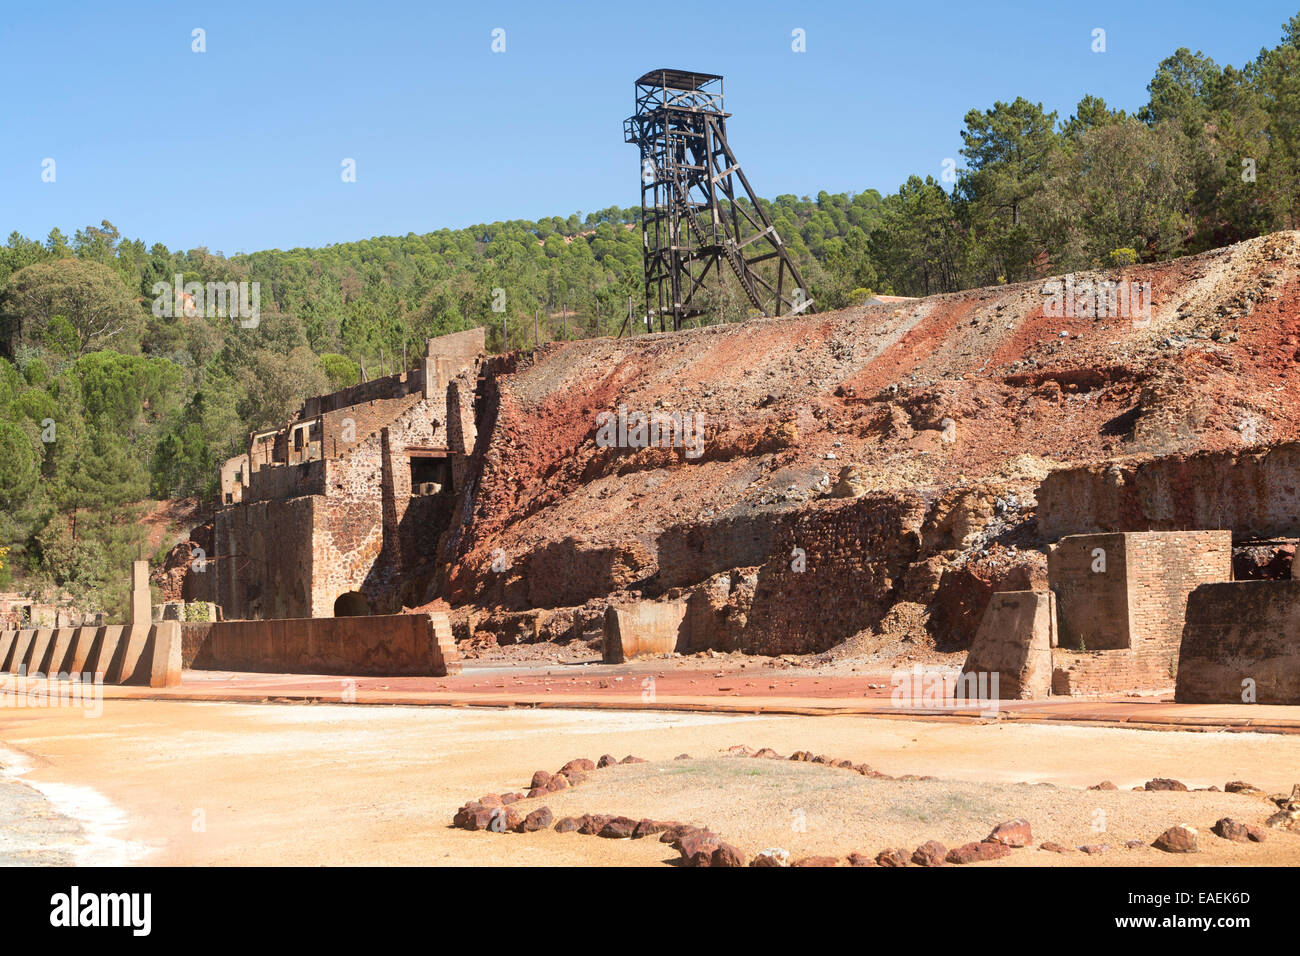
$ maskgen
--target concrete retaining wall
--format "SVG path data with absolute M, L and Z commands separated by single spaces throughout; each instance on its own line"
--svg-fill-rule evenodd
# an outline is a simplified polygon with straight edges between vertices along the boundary
M 671 654 L 676 650 L 688 604 L 684 601 L 662 602 L 643 601 L 634 604 L 607 607 L 604 625 L 604 663 L 618 663 L 641 656 Z
M 1189 597 L 1180 653 L 1175 697 L 1178 702 L 1207 703 L 1240 703 L 1253 702 L 1271 704 L 1300 704 L 1300 580 L 1278 581 L 1247 581 L 1201 585 Z
M 0 630 L 0 673 L 51 676 L 79 674 L 92 674 L 102 678 L 104 683 L 158 687 L 175 686 L 180 683 L 182 660 L 181 628 L 179 622 L 162 622 L 155 624 Z
M 998 696 L 1002 699 L 1043 699 L 1050 694 L 1052 674 L 1052 648 L 1056 642 L 1055 596 L 1049 591 L 996 592 L 991 599 L 963 668 L 963 674 L 998 674 Z
M 195 669 L 367 676 L 443 676 L 460 671 L 460 662 L 451 634 L 450 621 L 445 613 L 190 623 L 182 624 L 185 664 Z

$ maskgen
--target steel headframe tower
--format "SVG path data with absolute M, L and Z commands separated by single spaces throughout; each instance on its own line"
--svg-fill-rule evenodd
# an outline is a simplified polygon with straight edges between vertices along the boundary
M 798 269 L 757 199 L 726 140 L 722 76 L 659 68 L 636 80 L 636 113 L 624 122 L 625 140 L 638 146 L 641 157 L 641 194 L 647 317 L 648 328 L 657 310 L 662 331 L 669 315 L 674 330 L 704 311 L 701 295 L 712 268 L 715 282 L 724 282 L 723 263 L 735 276 L 752 305 L 767 316 L 811 312 L 812 303 Z M 770 259 L 775 262 L 761 271 L 754 267 Z

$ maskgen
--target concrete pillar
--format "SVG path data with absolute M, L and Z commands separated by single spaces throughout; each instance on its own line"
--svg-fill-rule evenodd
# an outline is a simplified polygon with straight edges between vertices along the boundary
M 144 560 L 137 560 L 133 562 L 132 571 L 130 624 L 147 627 L 152 624 L 152 605 L 148 577 L 148 562 Z

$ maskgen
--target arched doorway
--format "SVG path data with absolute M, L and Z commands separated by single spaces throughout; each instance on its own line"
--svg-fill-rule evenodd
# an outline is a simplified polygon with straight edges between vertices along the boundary
M 357 616 L 365 616 L 370 614 L 370 607 L 363 595 L 355 591 L 342 593 L 334 603 L 334 617 Z

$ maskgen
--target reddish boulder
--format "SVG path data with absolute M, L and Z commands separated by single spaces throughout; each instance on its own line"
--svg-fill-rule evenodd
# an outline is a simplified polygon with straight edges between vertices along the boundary
M 855 852 L 849 854 L 848 860 L 850 867 L 873 867 L 878 865 L 875 859 L 867 854 Z
M 612 839 L 631 839 L 638 822 L 624 816 L 616 816 L 608 819 L 597 835 L 603 838 Z
M 638 839 L 664 832 L 674 825 L 673 823 L 664 821 L 658 821 L 647 818 L 641 820 L 637 823 L 632 835 L 634 838 Z
M 572 772 L 579 772 L 584 773 L 592 771 L 596 768 L 596 764 L 591 760 L 584 758 L 577 758 L 566 763 L 559 771 L 559 773 L 567 776 Z
M 501 794 L 500 799 L 502 805 L 509 805 L 525 798 L 525 794 L 521 792 Z
M 707 867 L 712 865 L 714 853 L 720 842 L 716 835 L 704 830 L 698 830 L 684 836 L 680 843 L 679 849 L 684 865 L 696 867 Z
M 538 798 L 536 797 L 543 796 L 551 791 L 545 788 L 533 788 L 528 791 L 526 797 L 529 799 Z
M 1051 841 L 1045 841 L 1039 845 L 1039 849 L 1058 853 L 1062 853 L 1072 852 L 1072 848 L 1061 845 Z
M 770 748 L 765 747 L 753 754 L 753 758 L 770 759 L 783 759 L 777 752 Z
M 1230 818 L 1222 818 L 1214 824 L 1212 831 L 1221 838 L 1236 842 L 1250 842 L 1247 826 Z
M 1105 780 L 1098 784 L 1088 788 L 1089 790 L 1100 791 L 1113 791 L 1118 789 L 1114 783 L 1108 780 Z
M 990 833 L 985 842 L 991 842 L 1010 847 L 1023 847 L 1033 844 L 1031 829 L 1029 822 L 1021 817 L 998 824 Z
M 809 856 L 797 860 L 790 865 L 794 867 L 836 867 L 840 865 L 840 861 L 838 857 L 822 856 Z
M 647 760 L 632 755 L 628 755 L 619 763 L 626 764 L 634 764 L 647 763 Z
M 544 806 L 529 813 L 520 823 L 517 828 L 519 832 L 534 832 L 547 829 L 551 826 L 553 819 L 552 810 Z
M 490 818 L 487 829 L 492 832 L 502 833 L 517 829 L 524 818 L 514 806 L 501 806 L 490 809 Z
M 555 824 L 554 828 L 555 832 L 564 833 L 578 831 L 582 823 L 581 818 L 571 816 L 562 818 Z
M 537 770 L 532 777 L 530 785 L 530 789 L 544 789 L 552 779 L 553 775 L 547 771 L 543 770 Z
M 949 851 L 946 858 L 948 863 L 959 864 L 967 864 L 992 860 L 1007 856 L 1011 852 L 1006 844 L 985 841 L 966 844 Z
M 557 775 L 557 778 L 567 781 L 568 786 L 576 786 L 586 780 L 586 774 L 582 772 L 574 770 L 570 770 Z
M 1239 781 L 1231 781 L 1225 784 L 1224 791 L 1230 793 L 1240 793 L 1250 795 L 1256 795 L 1264 793 L 1260 789 L 1246 782 L 1238 780 Z
M 906 850 L 901 848 L 892 848 L 880 851 L 875 858 L 877 865 L 884 867 L 906 867 L 908 860 L 908 855 Z
M 486 807 L 498 807 L 505 804 L 501 796 L 497 794 L 486 794 L 478 800 L 479 804 Z
M 471 831 L 482 830 L 487 828 L 492 818 L 493 808 L 488 808 L 474 802 L 459 809 L 453 820 L 453 826 Z
M 588 814 L 582 816 L 578 832 L 585 835 L 596 835 L 602 830 L 610 818 L 605 815 L 594 815 Z
M 947 852 L 947 848 L 937 841 L 929 840 L 917 847 L 913 853 L 911 859 L 914 865 L 932 867 L 945 865 Z
M 1095 855 L 1109 851 L 1112 847 L 1108 844 L 1091 844 L 1079 846 L 1079 850 L 1089 855 Z
M 788 851 L 778 847 L 761 850 L 750 862 L 749 867 L 788 867 L 790 864 Z
M 1246 824 L 1247 835 L 1252 842 L 1264 842 L 1267 836 L 1266 831 L 1257 826 Z
M 555 792 L 566 789 L 570 786 L 568 779 L 564 776 L 556 774 L 541 789 L 546 792 Z
M 714 849 L 711 861 L 711 867 L 746 867 L 746 859 L 739 850 L 730 844 L 723 842 L 719 842 Z
M 1145 784 L 1144 789 L 1148 791 L 1165 791 L 1188 792 L 1188 787 L 1179 781 L 1169 778 L 1154 778 Z
M 1195 829 L 1184 823 L 1170 828 L 1156 838 L 1152 845 L 1156 848 L 1169 853 L 1189 853 L 1198 851 L 1197 838 L 1198 834 Z
M 619 763 L 612 755 L 606 754 L 600 757 L 597 763 L 597 768 L 605 768 Z

